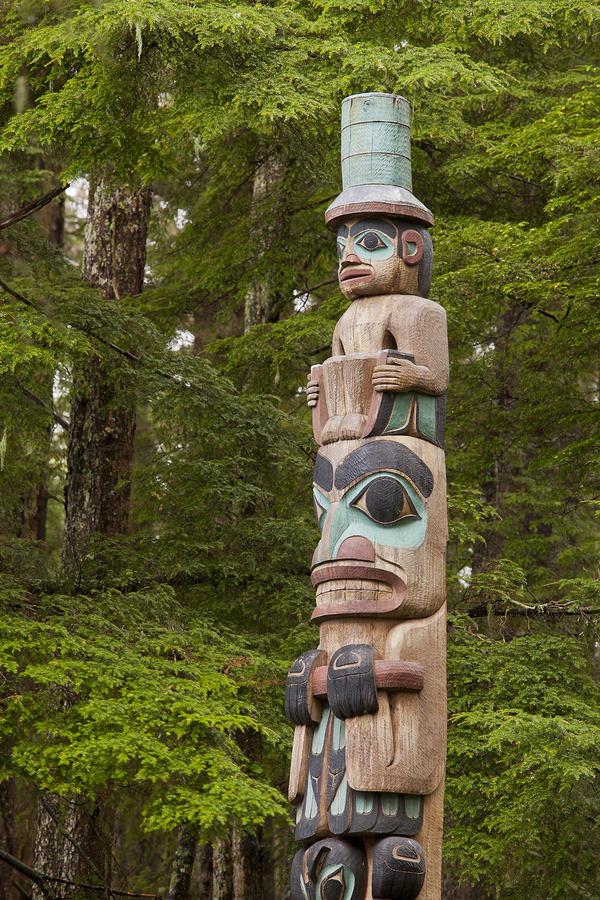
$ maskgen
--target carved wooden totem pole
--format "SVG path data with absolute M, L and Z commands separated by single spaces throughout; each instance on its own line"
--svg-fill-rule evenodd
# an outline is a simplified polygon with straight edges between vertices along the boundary
M 318 450 L 314 476 L 314 504 L 322 536 L 313 557 L 312 580 L 317 592 L 313 620 L 320 625 L 320 649 L 306 651 L 291 667 L 286 688 L 286 712 L 296 726 L 288 796 L 296 806 L 296 839 L 303 844 L 294 859 L 291 882 L 294 900 L 441 900 L 441 853 L 446 737 L 445 603 L 446 491 L 443 443 L 448 359 L 445 310 L 427 298 L 432 273 L 431 212 L 411 194 L 409 106 L 403 97 L 377 93 L 348 97 L 342 104 L 342 192 L 326 211 L 327 226 L 337 232 L 340 288 L 352 304 L 334 328 L 333 356 L 311 371 L 307 392 Z

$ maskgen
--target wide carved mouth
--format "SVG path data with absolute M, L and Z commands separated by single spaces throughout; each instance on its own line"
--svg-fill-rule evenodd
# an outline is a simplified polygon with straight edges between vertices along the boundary
M 373 275 L 373 271 L 371 268 L 363 267 L 349 267 L 342 270 L 339 275 L 339 279 L 340 283 L 344 282 L 364 279 L 369 278 Z
M 336 616 L 390 615 L 401 606 L 406 589 L 405 581 L 395 572 L 379 568 L 369 563 L 349 560 L 342 563 L 331 562 L 315 565 L 311 575 L 311 580 L 316 589 L 316 607 L 312 616 L 313 621 Z

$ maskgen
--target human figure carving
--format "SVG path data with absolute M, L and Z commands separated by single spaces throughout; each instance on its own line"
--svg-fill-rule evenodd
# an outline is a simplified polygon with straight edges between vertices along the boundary
M 352 304 L 337 323 L 332 342 L 333 356 L 311 371 L 307 392 L 318 451 L 314 476 L 314 506 L 321 537 L 313 558 L 312 580 L 317 592 L 313 620 L 321 626 L 319 648 L 302 654 L 289 671 L 285 709 L 296 727 L 289 788 L 290 800 L 296 804 L 296 839 L 307 845 L 296 854 L 292 874 L 292 900 L 440 900 L 445 736 L 445 596 L 446 494 L 443 438 L 448 365 L 445 312 L 427 297 L 432 274 L 431 213 L 411 194 L 407 106 L 403 98 L 375 93 L 345 99 L 342 116 L 342 165 L 345 189 L 325 213 L 328 226 L 337 231 L 340 288 Z

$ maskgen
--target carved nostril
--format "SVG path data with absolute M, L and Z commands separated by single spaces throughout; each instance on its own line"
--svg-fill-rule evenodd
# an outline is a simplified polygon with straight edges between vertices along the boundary
M 343 256 L 341 263 L 342 267 L 348 264 L 353 264 L 361 262 L 360 258 L 354 253 L 348 253 Z
M 373 545 L 366 538 L 358 536 L 353 536 L 344 540 L 340 546 L 336 555 L 336 559 L 348 559 L 361 560 L 371 562 L 375 562 L 375 553 Z

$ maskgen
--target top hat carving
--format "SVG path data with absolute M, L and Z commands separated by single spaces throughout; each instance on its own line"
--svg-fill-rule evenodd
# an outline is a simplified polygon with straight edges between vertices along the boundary
M 403 96 L 383 93 L 364 93 L 345 98 L 342 104 L 341 147 L 343 191 L 326 210 L 325 219 L 330 230 L 336 230 L 339 219 L 370 213 L 401 217 L 428 225 L 433 225 L 433 214 L 412 193 L 411 151 L 410 146 L 410 105 Z

